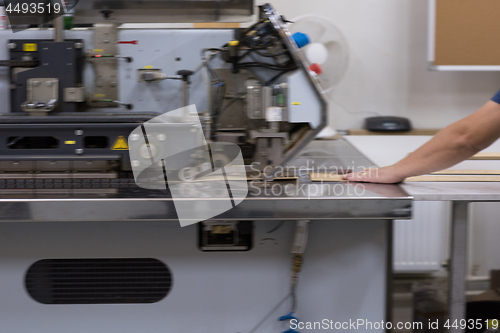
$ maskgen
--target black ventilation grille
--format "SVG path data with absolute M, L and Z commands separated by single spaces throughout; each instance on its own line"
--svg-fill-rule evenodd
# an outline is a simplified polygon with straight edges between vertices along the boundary
M 26 289 L 30 296 L 37 301 L 44 304 L 112 304 L 135 303 L 155 303 L 166 297 L 172 287 L 172 274 L 166 265 L 158 260 L 149 258 L 113 259 L 47 259 L 36 262 L 28 269 L 25 280 Z

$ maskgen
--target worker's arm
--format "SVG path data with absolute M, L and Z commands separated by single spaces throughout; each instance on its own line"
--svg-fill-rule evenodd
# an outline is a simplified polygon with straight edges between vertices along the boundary
M 467 159 L 490 145 L 500 137 L 500 104 L 490 101 L 473 114 L 448 126 L 435 135 L 432 139 L 402 160 L 393 165 L 376 169 L 368 169 L 362 172 L 345 175 L 345 179 L 355 181 L 385 183 L 397 183 L 402 181 L 407 177 L 426 174 L 447 168 Z

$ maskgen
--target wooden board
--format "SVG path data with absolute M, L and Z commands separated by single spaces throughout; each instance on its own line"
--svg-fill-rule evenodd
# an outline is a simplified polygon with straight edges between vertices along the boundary
M 438 129 L 415 129 L 408 131 L 371 131 L 364 129 L 349 129 L 348 131 L 348 135 L 434 135 L 441 130 Z
M 500 172 L 493 170 L 478 170 L 481 171 L 494 171 L 497 173 L 487 174 L 439 174 L 429 175 L 410 177 L 404 180 L 407 182 L 500 182 Z M 343 175 L 326 173 L 310 173 L 310 180 L 313 182 L 339 182 L 346 181 L 343 179 Z
M 436 0 L 435 45 L 435 55 L 434 65 L 467 65 L 471 66 L 480 65 L 487 65 L 491 66 L 500 65 L 500 43 L 496 42 L 500 33 L 500 22 L 499 18 L 500 8 L 500 1 L 496 0 Z
M 450 169 L 446 169 L 448 170 L 444 170 L 432 173 L 432 175 L 500 175 L 500 170 L 470 170 Z
M 196 29 L 231 29 L 238 28 L 242 27 L 240 23 L 226 22 L 208 22 L 206 23 L 193 23 L 193 27 Z
M 406 179 L 405 178 L 405 182 L 500 182 L 500 176 L 490 175 L 426 175 L 422 176 L 410 177 Z
M 500 160 L 500 153 L 477 153 L 476 155 L 475 155 L 468 159 L 470 160 Z
M 310 173 L 309 176 L 310 176 L 310 180 L 314 182 L 335 182 L 346 181 L 343 179 L 343 175 L 339 174 L 327 173 Z
M 273 179 L 273 181 L 279 181 L 292 180 L 296 180 L 299 178 L 294 176 L 290 176 L 288 177 L 278 177 Z M 263 178 L 261 177 L 247 177 L 247 180 L 250 181 L 259 180 L 263 180 Z

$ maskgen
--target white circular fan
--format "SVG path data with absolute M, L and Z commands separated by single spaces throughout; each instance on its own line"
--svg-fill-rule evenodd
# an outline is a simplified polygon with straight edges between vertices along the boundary
M 348 44 L 343 34 L 338 27 L 325 17 L 318 15 L 303 15 L 291 21 L 295 22 L 289 26 L 290 33 L 301 32 L 307 34 L 310 39 L 310 43 L 301 49 L 311 65 L 317 62 L 322 68 L 322 74 L 320 74 L 320 85 L 325 93 L 331 91 L 342 79 L 347 69 L 349 58 L 349 49 Z

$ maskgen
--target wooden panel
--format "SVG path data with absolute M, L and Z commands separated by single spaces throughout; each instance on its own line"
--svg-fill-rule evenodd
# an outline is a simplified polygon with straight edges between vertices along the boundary
M 221 22 L 216 22 L 210 23 L 212 22 L 208 22 L 206 23 L 195 23 L 194 22 L 193 27 L 197 29 L 229 29 L 240 28 L 241 24 L 240 23 L 236 23 L 228 22 L 229 23 Z
M 300 178 L 293 176 L 290 176 L 286 177 L 277 177 L 272 180 L 274 181 L 282 181 L 297 180 Z M 263 180 L 263 177 L 253 177 L 249 176 L 251 177 L 247 177 L 247 181 L 258 181 Z
M 500 182 L 500 172 L 495 170 L 478 170 L 486 173 L 482 174 L 446 174 L 448 175 L 442 174 L 427 175 L 411 177 L 405 179 L 405 182 Z M 345 181 L 342 175 L 335 174 L 331 173 L 310 173 L 310 178 L 312 182 L 338 182 Z M 453 170 L 456 171 L 464 171 L 469 172 L 469 170 Z M 493 172 L 490 174 L 485 172 Z
M 500 160 L 500 153 L 477 153 L 476 155 L 475 155 L 468 159 L 470 160 Z
M 500 1 L 496 0 L 436 0 L 435 60 L 433 65 L 500 65 L 500 43 L 497 42 L 500 35 L 500 21 L 499 17 L 500 9 Z
M 343 175 L 327 173 L 310 173 L 310 180 L 314 182 L 337 182 L 344 181 L 343 176 Z
M 406 179 L 405 178 L 405 182 L 500 182 L 500 176 L 488 175 L 426 175 L 422 176 L 410 177 Z
M 444 170 L 432 173 L 434 175 L 500 175 L 500 170 L 469 170 L 451 169 L 447 169 L 449 170 Z

